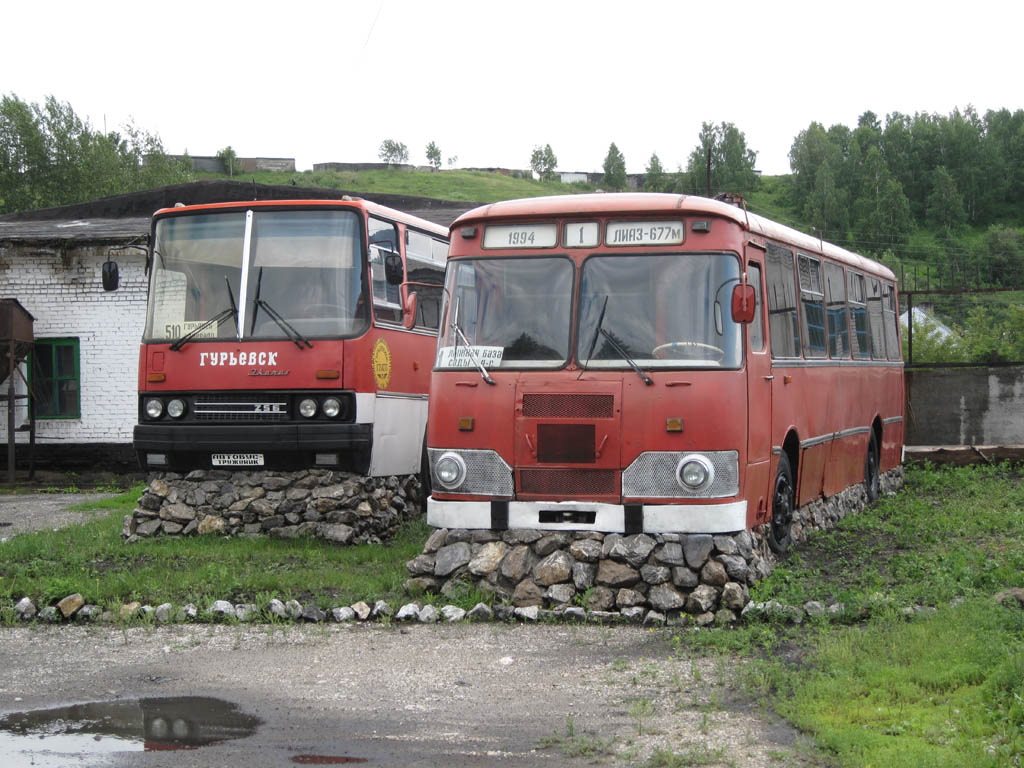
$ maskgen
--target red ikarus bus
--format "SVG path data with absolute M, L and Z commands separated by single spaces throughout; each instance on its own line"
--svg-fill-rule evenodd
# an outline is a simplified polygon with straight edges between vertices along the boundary
M 441 308 L 441 286 L 448 242 L 445 228 L 364 200 L 347 199 L 238 202 L 161 209 L 154 216 L 151 240 L 149 298 L 139 369 L 139 422 L 134 431 L 134 445 L 143 469 L 182 470 L 201 468 L 332 468 L 372 475 L 412 474 L 421 471 L 429 378 Z M 402 282 L 416 282 L 403 302 Z
M 513 527 L 614 532 L 735 532 L 770 522 L 769 543 L 780 552 L 790 544 L 793 509 L 861 482 L 877 496 L 879 472 L 896 466 L 902 457 L 904 392 L 894 273 L 878 263 L 720 201 L 668 194 L 598 194 L 512 201 L 476 208 L 454 221 L 446 277 L 446 298 L 432 379 L 427 443 L 433 483 L 427 518 L 433 526 L 500 529 Z

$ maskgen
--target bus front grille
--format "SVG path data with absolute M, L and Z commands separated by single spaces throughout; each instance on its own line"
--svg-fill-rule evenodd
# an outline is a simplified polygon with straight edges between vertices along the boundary
M 260 393 L 225 393 L 223 394 L 203 394 L 196 397 L 193 408 L 195 420 L 200 421 L 261 423 L 286 421 L 289 417 L 288 410 L 288 398 L 278 394 Z
M 519 474 L 519 491 L 524 494 L 531 494 L 566 497 L 583 496 L 619 496 L 619 472 L 613 469 L 572 469 L 520 469 Z

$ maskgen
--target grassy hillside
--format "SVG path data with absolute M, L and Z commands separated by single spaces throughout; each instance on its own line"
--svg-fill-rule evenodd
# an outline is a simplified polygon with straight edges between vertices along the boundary
M 258 183 L 306 186 L 369 193 L 404 194 L 448 200 L 476 202 L 490 202 L 518 198 L 579 193 L 594 190 L 591 186 L 579 184 L 568 185 L 556 182 L 546 183 L 531 179 L 518 178 L 494 172 L 462 170 L 427 172 L 396 170 L 374 170 L 370 171 L 347 171 L 262 172 L 235 175 L 237 179 L 254 179 Z M 198 178 L 225 178 L 222 174 L 198 173 Z

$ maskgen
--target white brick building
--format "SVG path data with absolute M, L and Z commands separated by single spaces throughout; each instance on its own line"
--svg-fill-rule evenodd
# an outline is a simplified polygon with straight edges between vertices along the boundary
M 23 226 L 21 235 L 13 238 L 8 227 L 0 227 L 0 298 L 16 298 L 34 318 L 33 332 L 36 343 L 29 365 L 23 363 L 16 379 L 16 391 L 23 395 L 27 378 L 36 397 L 36 455 L 63 454 L 74 445 L 82 453 L 110 454 L 111 448 L 124 461 L 129 461 L 133 427 L 137 419 L 137 373 L 139 344 L 144 322 L 146 294 L 143 253 L 132 250 L 118 252 L 122 287 L 116 292 L 105 292 L 102 287 L 101 268 L 110 247 L 133 240 L 148 239 L 148 220 L 136 220 L 135 232 L 124 234 L 126 221 L 118 222 L 119 235 L 112 236 L 102 221 L 74 222 L 74 238 L 55 243 L 47 232 L 59 224 Z M 18 400 L 16 408 L 17 443 L 28 443 L 28 401 Z M 8 441 L 6 407 L 0 430 L 4 447 Z M 8 390 L 6 379 L 0 386 L 2 393 Z M 24 452 L 17 450 L 20 465 Z

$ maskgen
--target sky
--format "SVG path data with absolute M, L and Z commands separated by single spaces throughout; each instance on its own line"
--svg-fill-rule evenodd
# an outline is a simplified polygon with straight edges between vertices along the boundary
M 532 148 L 550 143 L 561 171 L 600 171 L 612 141 L 625 156 L 628 173 L 643 173 L 654 152 L 668 171 L 685 165 L 704 122 L 732 122 L 743 132 L 763 174 L 788 173 L 792 140 L 812 123 L 854 125 L 863 111 L 946 114 L 971 105 L 978 111 L 1024 108 L 1019 51 L 1024 4 L 978 0 L 970 3 L 861 0 L 855 3 L 776 1 L 693 2 L 536 0 L 280 2 L 215 0 L 164 3 L 51 0 L 47 3 L 9 2 L 3 11 L 4 42 L 0 49 L 0 94 L 38 103 L 53 94 L 97 129 L 116 130 L 128 122 L 160 137 L 168 154 L 213 155 L 228 145 L 241 157 L 293 157 L 300 172 L 322 162 L 377 162 L 382 140 L 406 143 L 412 163 L 426 164 L 425 147 L 433 140 L 441 150 L 443 166 L 528 168 Z

